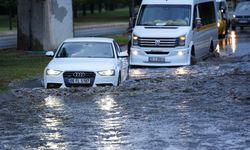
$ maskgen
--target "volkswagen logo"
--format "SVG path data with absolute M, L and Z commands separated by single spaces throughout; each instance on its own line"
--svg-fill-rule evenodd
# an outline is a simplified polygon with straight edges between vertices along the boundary
M 155 40 L 155 46 L 160 46 L 161 41 L 159 40 Z
M 81 72 L 76 72 L 72 75 L 77 78 L 78 76 L 78 78 L 81 77 L 85 77 L 85 73 Z

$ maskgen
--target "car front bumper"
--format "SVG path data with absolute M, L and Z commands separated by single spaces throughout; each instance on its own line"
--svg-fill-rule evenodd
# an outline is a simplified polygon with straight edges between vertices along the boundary
M 163 48 L 155 50 L 157 51 L 161 51 L 168 52 L 168 54 L 160 55 L 151 54 L 147 54 L 148 50 L 149 51 L 154 48 L 133 48 L 132 46 L 131 50 L 130 61 L 130 65 L 139 66 L 179 66 L 190 65 L 190 56 L 191 48 L 172 48 L 168 49 L 168 48 L 163 49 Z M 159 61 L 157 60 L 158 58 L 159 60 Z
M 59 88 L 76 87 L 90 87 L 103 86 L 108 85 L 113 86 L 117 86 L 118 80 L 118 76 L 117 74 L 113 76 L 100 76 L 100 75 L 96 73 L 96 75 L 94 79 L 93 80 L 93 84 L 67 84 L 65 81 L 65 77 L 64 79 L 63 74 L 61 74 L 58 76 L 54 76 L 44 75 L 44 87 L 47 88 Z

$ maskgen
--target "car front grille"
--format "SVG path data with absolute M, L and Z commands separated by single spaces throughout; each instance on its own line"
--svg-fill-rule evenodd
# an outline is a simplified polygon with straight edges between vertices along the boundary
M 88 87 L 93 86 L 95 80 L 96 74 L 94 72 L 90 72 L 76 71 L 72 71 L 70 72 L 64 72 L 63 75 L 64 80 L 66 88 L 67 87 Z M 71 83 L 68 81 L 72 79 L 89 79 L 90 81 L 90 83 Z
M 179 41 L 175 38 L 140 38 L 138 42 L 139 42 L 139 46 L 144 47 L 176 47 L 178 42 Z

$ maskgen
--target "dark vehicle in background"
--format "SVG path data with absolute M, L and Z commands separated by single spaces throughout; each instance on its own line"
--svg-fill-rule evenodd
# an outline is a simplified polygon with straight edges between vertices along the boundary
M 232 21 L 232 30 L 236 30 L 236 27 L 240 27 L 243 31 L 244 27 L 250 26 L 250 1 L 245 1 L 243 2 L 238 3 L 238 4 L 235 10 Z

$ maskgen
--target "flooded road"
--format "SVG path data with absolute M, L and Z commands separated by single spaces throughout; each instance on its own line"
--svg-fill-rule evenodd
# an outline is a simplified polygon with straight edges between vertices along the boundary
M 211 57 L 193 66 L 170 68 L 131 68 L 130 77 L 121 87 L 109 87 L 62 89 L 54 89 L 46 90 L 42 88 L 23 88 L 13 89 L 10 94 L 15 96 L 3 95 L 0 100 L 0 149 L 89 149 L 112 150 L 122 149 L 155 150 L 188 150 L 192 149 L 203 150 L 222 150 L 237 149 L 248 150 L 250 145 L 250 35 L 250 30 L 233 32 L 227 40 L 221 40 L 217 50 L 217 57 Z

